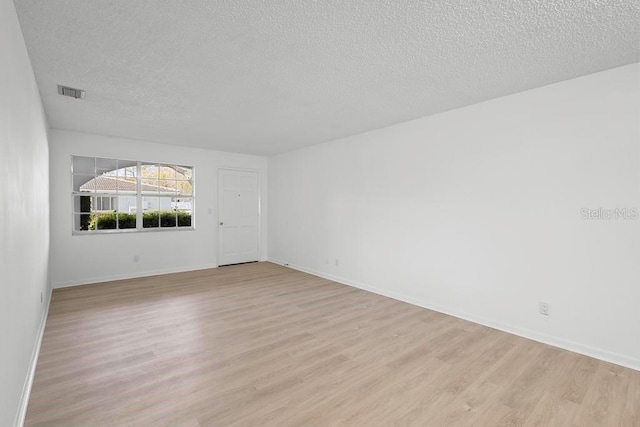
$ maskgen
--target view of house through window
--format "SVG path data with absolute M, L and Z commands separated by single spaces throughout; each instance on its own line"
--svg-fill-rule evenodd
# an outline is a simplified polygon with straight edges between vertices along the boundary
M 72 156 L 72 167 L 73 232 L 84 233 L 112 230 L 174 229 L 192 227 L 194 195 L 193 168 L 189 166 L 90 157 Z

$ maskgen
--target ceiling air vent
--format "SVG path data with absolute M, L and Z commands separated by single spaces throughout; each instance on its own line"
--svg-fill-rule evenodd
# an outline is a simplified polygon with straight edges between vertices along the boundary
M 77 89 L 60 85 L 58 85 L 58 94 L 65 96 L 71 97 L 77 99 L 83 99 L 85 95 L 85 91 L 80 89 Z

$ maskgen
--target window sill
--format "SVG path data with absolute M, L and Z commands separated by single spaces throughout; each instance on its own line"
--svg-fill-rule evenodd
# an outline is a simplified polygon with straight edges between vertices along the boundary
M 195 227 L 171 227 L 159 228 L 161 227 L 153 228 L 133 229 L 111 230 L 81 231 L 72 231 L 72 236 L 85 236 L 98 235 L 121 234 L 126 234 L 162 232 L 171 232 L 194 231 Z

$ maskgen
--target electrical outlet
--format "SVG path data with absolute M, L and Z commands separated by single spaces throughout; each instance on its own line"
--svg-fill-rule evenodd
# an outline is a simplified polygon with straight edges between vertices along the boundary
M 43 292 L 40 292 L 40 302 L 43 303 Z
M 539 302 L 539 313 L 543 315 L 548 316 L 550 315 L 549 304 L 545 302 Z
M 139 255 L 134 255 L 133 260 L 134 263 L 138 263 L 140 259 Z
M 335 259 L 335 266 L 338 267 L 339 267 L 339 259 Z

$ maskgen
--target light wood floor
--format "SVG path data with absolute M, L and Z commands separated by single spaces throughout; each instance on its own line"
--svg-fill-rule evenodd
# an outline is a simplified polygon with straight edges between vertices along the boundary
M 260 263 L 63 289 L 54 292 L 27 415 L 27 426 L 164 426 L 298 426 L 323 425 L 374 426 L 380 425 L 461 426 L 640 426 L 640 373 L 346 286 L 269 263 Z

